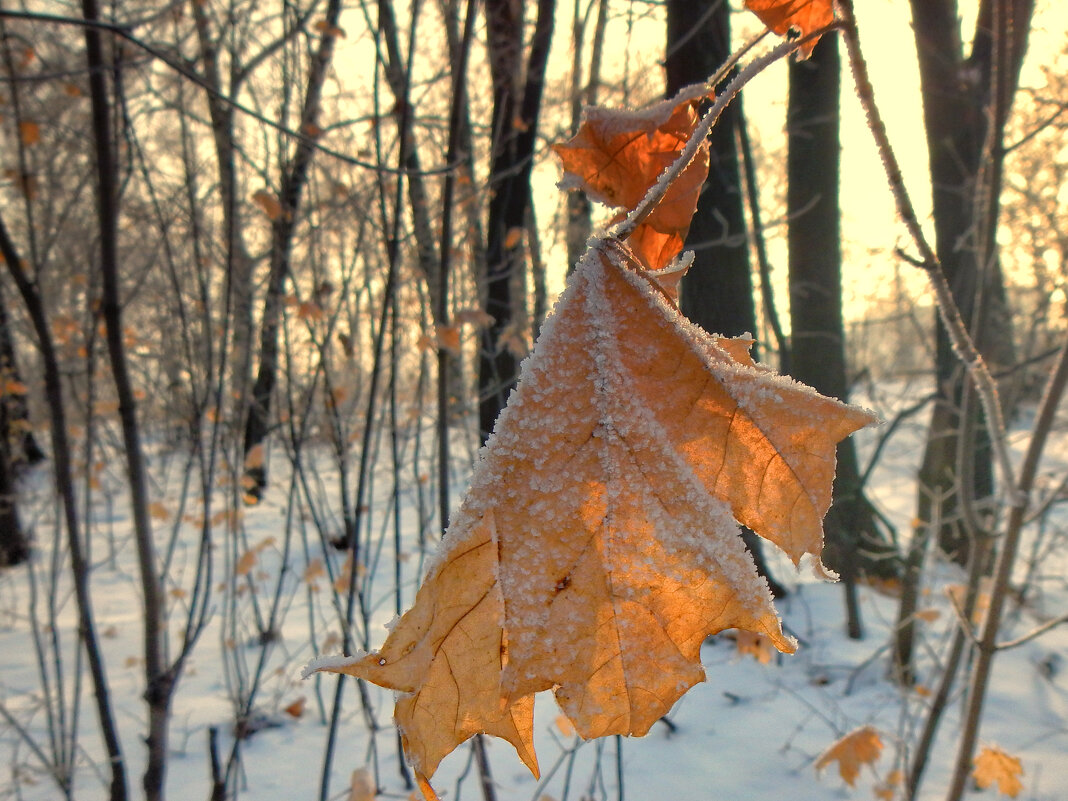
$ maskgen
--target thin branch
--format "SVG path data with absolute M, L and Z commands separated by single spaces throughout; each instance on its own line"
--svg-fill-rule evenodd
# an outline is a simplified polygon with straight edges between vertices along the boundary
M 849 61 L 853 73 L 856 93 L 865 111 L 869 127 L 876 144 L 898 212 L 920 254 L 920 260 L 909 258 L 909 262 L 919 266 L 925 271 L 935 294 L 938 310 L 955 352 L 974 382 L 985 412 L 992 445 L 1011 506 L 1023 505 L 1025 500 L 1016 489 L 1017 482 L 1008 451 L 1005 425 L 997 388 L 990 371 L 961 318 L 940 261 L 924 235 L 903 180 L 901 169 L 889 140 L 886 128 L 874 99 L 874 92 L 861 51 L 852 0 L 838 0 Z
M 688 166 L 704 144 L 709 132 L 725 108 L 744 86 L 773 63 L 789 55 L 806 43 L 839 27 L 836 22 L 799 39 L 782 43 L 766 53 L 756 58 L 735 76 L 703 116 L 679 156 L 659 177 L 656 183 L 625 219 L 610 228 L 607 235 L 618 240 L 625 240 L 658 206 L 668 189 Z M 724 73 L 722 68 L 709 81 L 721 80 Z
M 1024 644 L 1038 637 L 1057 626 L 1068 622 L 1068 613 L 1059 617 L 1050 620 L 1034 628 L 1026 634 L 1014 639 L 996 644 L 995 648 L 998 650 L 1006 650 L 1014 648 Z
M 272 129 L 313 149 L 347 164 L 381 174 L 408 175 L 414 172 L 404 167 L 389 167 L 360 159 L 325 146 L 306 133 L 289 128 L 279 121 L 252 109 L 212 85 L 202 77 L 172 56 L 137 37 L 130 26 L 100 22 L 90 22 L 80 19 L 55 15 L 11 11 L 0 9 L 0 17 L 23 19 L 92 28 L 109 32 L 131 43 L 230 107 Z M 461 165 L 457 163 L 420 170 L 417 174 L 431 176 L 448 174 Z

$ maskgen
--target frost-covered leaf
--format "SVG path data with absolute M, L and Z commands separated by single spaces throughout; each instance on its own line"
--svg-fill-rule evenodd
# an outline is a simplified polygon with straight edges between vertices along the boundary
M 698 120 L 697 105 L 710 94 L 706 86 L 696 85 L 681 90 L 675 97 L 639 110 L 624 110 L 593 107 L 585 109 L 583 123 L 575 137 L 565 144 L 553 145 L 565 171 L 564 185 L 582 188 L 592 199 L 623 210 L 621 217 L 638 205 L 666 168 L 676 160 L 693 132 Z M 630 236 L 629 243 L 646 269 L 658 270 L 667 266 L 681 250 L 708 170 L 709 158 L 705 145 L 666 192 L 658 206 Z
M 803 36 L 830 24 L 833 20 L 833 0 L 745 0 L 745 7 L 757 15 L 768 28 L 779 35 L 785 35 L 792 29 L 796 29 Z M 819 38 L 807 43 L 800 48 L 801 58 L 808 58 Z
M 973 775 L 977 785 L 981 789 L 985 789 L 996 783 L 999 792 L 1015 799 L 1022 789 L 1022 783 L 1020 779 L 1024 772 L 1020 760 L 995 747 L 984 747 L 974 759 L 974 770 Z
M 815 764 L 816 771 L 820 771 L 834 761 L 839 762 L 839 774 L 848 786 L 853 787 L 860 771 L 860 767 L 865 764 L 873 764 L 880 757 L 883 745 L 877 731 L 871 726 L 864 726 L 849 733 L 830 746 L 820 757 Z
M 712 337 L 683 318 L 624 244 L 610 238 L 595 245 L 575 270 L 477 464 L 472 484 L 415 599 L 377 653 L 308 667 L 352 674 L 401 692 L 395 715 L 416 771 L 429 777 L 446 754 L 478 731 L 508 739 L 531 770 L 538 773 L 532 740 L 533 694 L 550 689 L 581 737 L 645 733 L 689 687 L 705 678 L 698 654 L 706 636 L 731 627 L 759 633 L 784 652 L 796 646 L 782 631 L 765 581 L 759 577 L 739 534 L 736 518 L 783 548 L 795 561 L 822 548 L 822 518 L 830 502 L 836 443 L 872 417 L 755 365 L 749 354 L 750 341 Z

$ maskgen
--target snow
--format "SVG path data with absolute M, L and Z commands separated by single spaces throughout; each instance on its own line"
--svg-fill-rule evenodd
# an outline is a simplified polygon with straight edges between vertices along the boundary
M 786 631 L 800 642 L 796 656 L 778 656 L 767 666 L 738 654 L 728 636 L 712 637 L 700 651 L 707 681 L 691 689 L 672 709 L 669 726 L 658 722 L 646 737 L 581 742 L 558 727 L 551 694 L 537 698 L 535 735 L 543 776 L 535 781 L 503 740 L 487 742 L 500 801 L 595 798 L 751 801 L 869 799 L 873 787 L 904 761 L 927 701 L 921 693 L 903 690 L 887 679 L 887 644 L 895 622 L 896 600 L 865 586 L 858 590 L 866 637 L 858 642 L 845 638 L 841 586 L 817 582 L 770 548 L 773 571 L 792 593 L 777 604 Z M 323 647 L 337 623 L 325 578 L 315 590 L 299 579 L 314 558 L 341 561 L 312 540 L 291 550 L 289 566 L 281 564 L 284 500 L 274 497 L 290 478 L 279 458 L 266 503 L 246 512 L 243 527 L 250 545 L 274 536 L 277 544 L 262 549 L 249 590 L 239 595 L 218 594 L 175 697 L 167 791 L 175 799 L 209 797 L 208 729 L 217 728 L 223 760 L 233 747 L 234 687 L 248 681 L 262 652 L 266 660 L 252 712 L 261 727 L 243 743 L 235 787 L 239 797 L 268 801 L 317 798 L 335 677 L 301 678 L 303 667 L 337 666 L 352 660 Z M 55 545 L 45 471 L 27 488 L 39 551 L 32 582 L 26 568 L 0 572 L 0 705 L 9 719 L 0 716 L 0 797 L 42 801 L 62 795 L 12 721 L 48 751 L 48 701 L 61 683 L 69 722 L 78 665 L 75 616 L 62 543 Z M 1068 625 L 998 655 L 980 740 L 1021 758 L 1024 768 L 1022 800 L 1063 801 L 1068 783 Z M 95 609 L 134 794 L 144 762 L 139 600 L 131 524 L 117 461 L 110 494 L 97 493 L 92 512 Z M 343 800 L 352 770 L 371 766 L 387 798 L 406 799 L 391 721 L 394 693 L 367 686 L 378 733 L 372 737 L 351 678 L 347 684 L 329 797 Z M 1062 614 L 1068 603 L 1064 513 L 1056 510 L 1029 566 L 1036 530 L 1030 529 L 1017 579 L 1033 571 L 1034 601 L 1023 609 L 1011 608 L 1005 639 L 1024 634 L 1043 618 Z M 914 509 L 914 483 L 924 420 L 914 419 L 896 429 L 870 481 L 871 496 L 905 537 Z M 369 598 L 368 648 L 379 647 L 395 614 L 392 570 L 396 557 L 388 530 L 390 500 L 372 498 L 372 543 L 380 568 L 362 581 Z M 953 618 L 943 587 L 962 579 L 954 566 L 933 561 L 925 577 L 924 605 L 939 610 L 939 618 L 923 625 L 919 686 L 934 686 L 937 660 L 952 630 Z M 817 776 L 813 762 L 839 736 L 866 723 L 878 728 L 886 747 L 875 769 L 863 767 L 857 789 L 845 788 L 833 765 Z M 105 799 L 107 789 L 97 774 L 105 768 L 87 678 L 82 679 L 75 770 L 75 798 Z M 959 686 L 939 736 L 920 798 L 942 799 L 949 774 L 961 712 Z M 443 762 L 432 782 L 451 801 L 481 799 L 468 748 L 462 747 Z M 168 588 L 191 586 L 199 528 L 181 524 Z M 35 645 L 29 634 L 32 614 L 52 627 L 63 660 L 61 676 L 50 668 L 48 686 L 40 682 L 36 646 L 52 665 L 48 639 Z M 884 385 L 864 401 L 889 418 L 927 389 Z M 252 598 L 267 610 L 276 588 L 283 598 L 274 641 L 265 647 L 256 636 Z M 169 508 L 178 509 L 174 456 L 153 454 L 153 475 Z M 403 553 L 419 553 L 414 480 L 403 488 Z M 1054 488 L 1068 463 L 1064 436 L 1059 434 L 1043 471 Z M 614 410 L 608 437 L 656 434 L 625 431 L 634 409 Z M 400 589 L 405 606 L 411 603 L 418 571 L 415 558 L 405 567 Z M 875 428 L 858 433 L 862 466 L 881 432 Z M 329 454 L 319 453 L 312 463 L 330 497 Z M 185 622 L 180 598 L 173 597 L 172 638 Z M 546 476 L 539 492 L 558 492 L 564 477 Z M 294 718 L 283 710 L 303 695 L 306 713 Z M 61 568 L 55 593 L 49 587 L 52 562 Z M 217 552 L 221 572 L 224 538 L 220 530 Z M 695 532 L 686 547 L 705 547 Z M 969 798 L 997 799 L 993 790 Z M 710 550 L 708 560 L 733 558 Z M 352 634 L 363 643 L 363 623 Z

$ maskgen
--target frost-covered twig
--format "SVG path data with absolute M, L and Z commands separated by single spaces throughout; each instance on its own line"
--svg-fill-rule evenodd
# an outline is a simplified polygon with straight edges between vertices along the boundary
M 620 240 L 625 239 L 654 211 L 674 182 L 692 161 L 725 108 L 746 84 L 773 63 L 789 55 L 806 43 L 839 27 L 839 23 L 835 22 L 799 39 L 785 42 L 753 60 L 734 77 L 703 116 L 679 156 L 659 177 L 657 181 L 625 219 L 610 228 L 607 234 Z M 716 75 L 723 73 L 722 68 Z
M 842 17 L 842 28 L 857 95 L 865 112 L 869 128 L 875 141 L 898 212 L 920 254 L 919 259 L 906 257 L 908 261 L 926 272 L 935 295 L 938 310 L 955 352 L 973 380 L 982 403 L 996 459 L 1012 506 L 1021 505 L 1026 501 L 1016 489 L 1015 472 L 1009 456 L 1003 415 L 996 385 L 990 371 L 962 319 L 938 257 L 924 235 L 903 180 L 901 169 L 889 141 L 885 125 L 874 99 L 874 92 L 860 48 L 858 30 L 851 0 L 838 0 L 837 5 Z
M 1035 627 L 1025 634 L 1011 640 L 1001 642 L 996 645 L 997 650 L 1008 650 L 1017 647 L 1033 640 L 1050 630 L 1058 626 L 1068 622 L 1068 613 L 1047 621 Z

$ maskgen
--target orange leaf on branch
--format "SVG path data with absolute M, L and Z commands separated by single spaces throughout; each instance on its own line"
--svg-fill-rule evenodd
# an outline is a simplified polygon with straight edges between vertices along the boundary
M 738 532 L 737 519 L 778 545 L 797 563 L 807 552 L 818 563 L 838 441 L 873 420 L 871 416 L 758 366 L 747 352 L 752 342 L 711 336 L 683 318 L 625 243 L 606 237 L 578 264 L 476 466 L 472 484 L 415 599 L 378 652 L 319 661 L 308 668 L 351 674 L 403 693 L 395 709 L 408 757 L 420 776 L 431 776 L 443 757 L 478 731 L 506 738 L 536 775 L 533 741 L 533 694 L 550 689 L 581 737 L 645 733 L 689 687 L 705 679 L 699 649 L 708 635 L 731 627 L 761 634 L 783 653 L 796 646 L 783 632 L 765 581 L 758 574 Z
M 592 107 L 585 109 L 583 125 L 570 141 L 553 147 L 566 171 L 562 186 L 582 188 L 590 198 L 623 210 L 617 221 L 638 205 L 667 168 L 677 159 L 693 133 L 699 119 L 697 108 L 701 101 L 711 96 L 706 86 L 696 85 L 681 90 L 675 97 L 636 111 L 625 111 Z M 666 191 L 656 208 L 629 237 L 631 248 L 646 269 L 657 271 L 666 267 L 680 253 L 708 170 L 709 160 L 707 146 L 702 146 L 695 157 Z
M 833 22 L 834 17 L 832 0 L 745 0 L 744 6 L 751 11 L 772 31 L 780 36 L 785 35 L 792 29 L 799 31 L 801 36 L 805 36 Z M 801 46 L 799 53 L 801 58 L 807 59 L 818 41 L 818 37 Z

